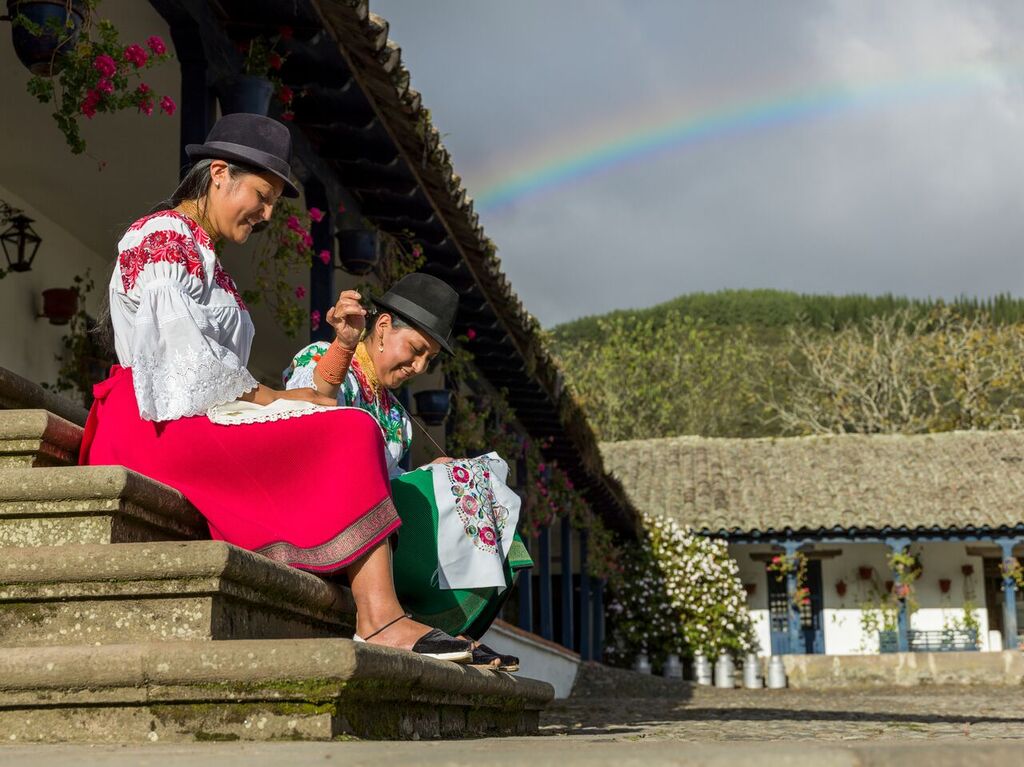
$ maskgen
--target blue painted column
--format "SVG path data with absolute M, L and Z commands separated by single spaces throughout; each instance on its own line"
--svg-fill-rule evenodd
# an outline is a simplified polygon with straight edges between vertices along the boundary
M 320 315 L 320 325 L 315 331 L 310 324 L 310 341 L 331 341 L 335 338 L 333 329 L 326 321 L 327 310 L 335 305 L 337 298 L 334 291 L 334 273 L 332 225 L 332 218 L 326 193 L 322 185 L 314 179 L 304 185 L 305 201 L 309 208 L 315 207 L 325 212 L 321 222 L 312 222 L 310 233 L 313 239 L 313 257 L 310 268 L 309 281 L 310 311 L 318 311 Z M 328 264 L 324 264 L 317 254 L 324 250 L 332 254 L 332 259 Z
M 591 600 L 591 583 L 588 571 L 588 534 L 586 530 L 582 530 L 579 534 L 580 568 L 579 608 L 580 622 L 579 652 L 583 660 L 592 660 L 592 648 L 591 643 L 593 634 L 592 629 L 593 614 Z
M 532 568 L 529 568 L 519 571 L 517 583 L 519 602 L 519 613 L 518 624 L 520 628 L 526 631 L 534 632 L 533 615 L 533 583 Z
M 786 583 L 788 615 L 788 654 L 799 654 L 804 652 L 801 634 L 801 617 L 800 608 L 795 599 L 798 586 L 796 572 L 788 572 L 786 578 Z M 783 543 L 784 555 L 791 562 L 800 547 L 800 542 L 788 541 Z
M 592 655 L 593 659 L 599 662 L 603 661 L 605 612 L 604 607 L 604 592 L 606 583 L 606 579 L 598 579 L 595 584 L 593 600 L 594 609 L 593 612 L 593 638 Z
M 175 55 L 179 62 L 181 77 L 181 91 L 178 101 L 180 125 L 180 149 L 179 156 L 180 178 L 183 178 L 191 162 L 185 151 L 186 144 L 203 144 L 216 118 L 216 106 L 214 94 L 207 84 L 208 67 L 198 24 L 185 13 L 172 12 L 169 8 L 157 8 L 168 22 Z
M 1004 649 L 1010 650 L 1018 648 L 1017 601 L 1017 584 L 1013 577 L 1003 576 L 1003 613 L 1004 639 Z M 996 541 L 1001 546 L 1003 563 L 1013 557 L 1013 548 L 1019 541 L 1015 539 L 1001 538 Z
M 906 599 L 902 597 L 899 601 L 897 620 L 897 648 L 899 652 L 910 652 L 909 631 L 909 617 Z M 885 538 L 885 544 L 896 554 L 907 550 L 911 542 L 910 538 Z M 893 571 L 894 581 L 898 586 L 902 583 L 899 573 Z
M 560 524 L 561 583 L 561 644 L 568 649 L 574 649 L 574 614 L 573 607 L 574 599 L 573 566 L 573 530 L 568 515 L 562 517 Z
M 550 541 L 550 526 L 545 526 L 540 530 L 539 543 L 539 581 L 540 634 L 544 639 L 553 640 L 553 616 Z

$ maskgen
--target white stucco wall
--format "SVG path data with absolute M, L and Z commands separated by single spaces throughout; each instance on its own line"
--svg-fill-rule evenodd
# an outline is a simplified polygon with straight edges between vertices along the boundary
M 839 546 L 823 546 L 819 548 L 842 552 L 838 556 L 822 559 L 823 614 L 822 619 L 826 654 L 839 655 L 873 653 L 878 651 L 877 632 L 865 633 L 862 626 L 862 611 L 878 603 L 886 591 L 886 581 L 893 580 L 887 563 L 888 549 L 880 544 L 851 544 Z M 940 543 L 914 544 L 912 551 L 921 551 L 922 574 L 914 585 L 918 608 L 911 616 L 911 628 L 921 630 L 941 629 L 963 618 L 965 601 L 973 602 L 980 625 L 979 637 L 983 651 L 990 649 L 988 642 L 988 616 L 985 606 L 982 558 L 968 555 L 965 543 Z M 771 647 L 768 618 L 768 575 L 763 561 L 752 561 L 751 554 L 767 554 L 772 548 L 762 545 L 730 545 L 730 552 L 739 565 L 740 577 L 745 584 L 755 583 L 755 591 L 747 600 L 763 652 L 768 653 Z M 949 592 L 942 594 L 939 582 L 942 578 L 950 581 Z M 870 578 L 862 580 L 859 571 L 861 567 L 871 568 Z M 845 595 L 839 597 L 837 585 L 840 580 L 846 584 Z M 969 576 L 964 575 L 961 568 L 969 563 L 974 572 Z

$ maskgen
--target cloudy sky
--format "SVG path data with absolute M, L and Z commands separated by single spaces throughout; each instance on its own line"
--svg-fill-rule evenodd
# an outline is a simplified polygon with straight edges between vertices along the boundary
M 825 293 L 892 293 L 920 296 L 1024 294 L 1024 4 L 1015 1 L 753 0 L 371 0 L 371 9 L 389 20 L 394 38 L 470 192 L 480 203 L 483 224 L 500 249 L 504 267 L 526 305 L 547 326 L 588 314 L 653 304 L 686 292 L 761 287 Z

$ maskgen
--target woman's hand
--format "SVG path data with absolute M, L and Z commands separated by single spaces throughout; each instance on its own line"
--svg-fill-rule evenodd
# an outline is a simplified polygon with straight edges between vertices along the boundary
M 335 330 L 336 338 L 341 345 L 347 349 L 355 349 L 366 326 L 366 311 L 360 303 L 361 294 L 353 290 L 347 290 L 340 293 L 337 303 L 327 311 L 326 320 Z
M 260 405 L 265 406 L 278 399 L 307 401 L 320 406 L 334 407 L 338 404 L 336 399 L 311 388 L 302 388 L 290 390 L 276 390 L 260 384 L 257 389 L 243 394 L 239 399 Z

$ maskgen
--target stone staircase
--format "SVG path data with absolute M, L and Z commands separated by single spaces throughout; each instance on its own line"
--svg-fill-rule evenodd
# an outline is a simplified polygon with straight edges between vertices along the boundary
M 328 739 L 338 737 L 425 738 L 536 733 L 539 711 L 551 700 L 553 689 L 544 682 L 423 658 L 412 654 L 350 641 L 355 610 L 349 590 L 226 543 L 209 540 L 202 517 L 179 492 L 121 467 L 76 467 L 85 412 L 5 370 L 0 372 L 0 416 L 0 742 Z

